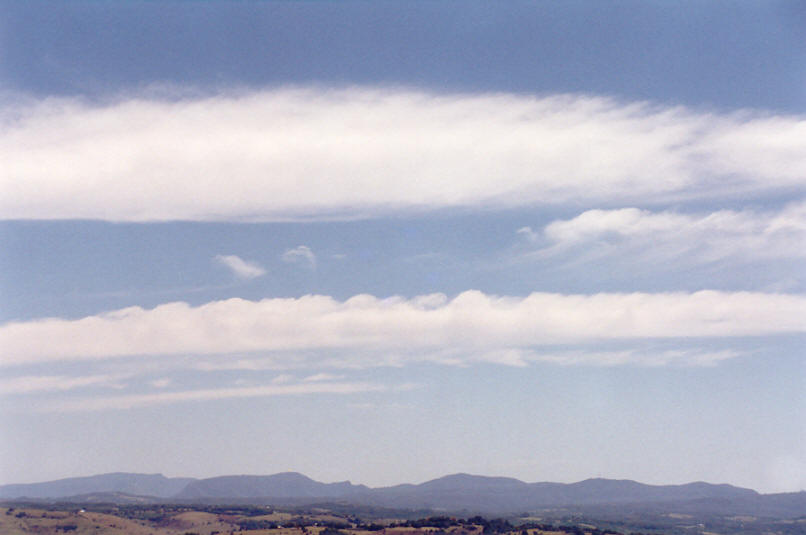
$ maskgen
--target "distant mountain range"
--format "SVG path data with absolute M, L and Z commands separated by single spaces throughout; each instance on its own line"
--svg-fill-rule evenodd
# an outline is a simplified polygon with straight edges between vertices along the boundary
M 85 477 L 69 478 L 46 482 L 30 484 L 16 484 L 0 486 L 0 499 L 19 498 L 23 497 L 37 499 L 62 498 L 86 494 L 109 493 L 120 493 L 149 496 L 160 498 L 170 498 L 182 491 L 189 483 L 197 481 L 193 478 L 167 478 L 160 474 L 110 473 Z
M 718 485 L 700 482 L 681 485 L 648 485 L 628 480 L 590 479 L 572 484 L 552 483 L 527 483 L 511 478 L 454 474 L 416 485 L 408 484 L 377 488 L 345 482 L 320 483 L 298 473 L 289 472 L 265 476 L 243 475 L 217 477 L 205 479 L 167 478 L 159 474 L 116 473 L 38 483 L 0 486 L 0 500 L 55 500 L 81 502 L 107 501 L 121 503 L 165 502 L 194 503 L 248 503 L 282 505 L 299 505 L 319 503 L 335 503 L 396 509 L 420 509 L 458 513 L 502 514 L 533 511 L 555 507 L 605 508 L 630 506 L 648 510 L 673 507 L 677 511 L 717 512 L 721 514 L 752 514 L 779 517 L 806 516 L 806 492 L 762 495 L 753 490 L 727 485 Z

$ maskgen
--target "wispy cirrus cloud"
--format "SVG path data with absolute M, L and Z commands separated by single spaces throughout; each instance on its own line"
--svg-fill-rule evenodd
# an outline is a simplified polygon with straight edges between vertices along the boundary
M 0 180 L 0 214 L 7 219 L 98 219 L 118 221 L 206 220 L 266 221 L 372 217 L 392 211 L 489 206 L 502 208 L 558 203 L 640 203 L 805 189 L 806 167 L 806 121 L 803 117 L 755 112 L 720 114 L 582 95 L 533 97 L 509 94 L 468 95 L 370 88 L 331 89 L 303 88 L 167 100 L 135 96 L 107 104 L 90 104 L 68 99 L 6 104 L 0 134 L 0 158 L 4 171 Z
M 626 366 L 641 367 L 673 366 L 678 367 L 712 367 L 726 360 L 742 356 L 747 352 L 731 349 L 707 350 L 684 343 L 675 349 L 660 347 L 643 347 L 640 343 L 633 349 L 603 350 L 590 343 L 582 348 L 540 348 L 506 347 L 473 351 L 466 348 L 419 348 L 388 350 L 367 349 L 359 351 L 332 350 L 308 352 L 303 359 L 299 353 L 282 351 L 245 358 L 204 357 L 183 366 L 196 370 L 214 372 L 233 370 L 246 371 L 327 369 L 334 370 L 361 370 L 380 367 L 401 368 L 406 365 L 433 364 L 456 367 L 466 367 L 476 364 L 491 364 L 515 367 L 526 367 L 534 363 L 567 366 L 606 367 Z M 319 373 L 302 380 L 332 380 L 344 378 L 341 374 Z
M 235 255 L 217 255 L 214 259 L 216 262 L 228 268 L 236 278 L 247 280 L 260 277 L 266 274 L 266 270 L 255 262 L 248 262 Z
M 323 394 L 332 394 L 343 395 L 390 390 L 387 385 L 364 382 L 307 382 L 309 383 L 285 384 L 277 383 L 257 386 L 201 389 L 166 392 L 109 396 L 98 396 L 75 399 L 67 399 L 40 404 L 38 410 L 45 412 L 73 412 L 118 410 L 178 403 L 245 398 Z
M 5 349 L 0 364 L 6 366 L 68 360 L 94 360 L 137 355 L 232 355 L 257 352 L 290 354 L 299 361 L 346 352 L 375 356 L 382 354 L 405 356 L 418 352 L 445 356 L 445 363 L 518 360 L 518 352 L 539 346 L 600 341 L 708 337 L 726 338 L 806 332 L 806 296 L 749 292 L 604 293 L 591 295 L 535 293 L 525 297 L 502 297 L 469 290 L 451 299 L 439 293 L 406 299 L 398 296 L 384 299 L 364 294 L 342 301 L 320 295 L 256 301 L 229 299 L 192 307 L 185 303 L 168 303 L 152 309 L 133 307 L 75 320 L 53 318 L 0 325 L 0 345 Z M 496 360 L 483 357 L 497 354 Z
M 60 392 L 91 387 L 121 388 L 120 380 L 125 377 L 118 375 L 92 375 L 78 376 L 56 375 L 37 375 L 35 376 L 22 376 L 0 379 L 0 395 L 21 394 L 52 392 Z

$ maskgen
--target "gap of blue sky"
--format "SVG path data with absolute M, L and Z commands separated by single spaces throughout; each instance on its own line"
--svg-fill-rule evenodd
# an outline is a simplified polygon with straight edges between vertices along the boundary
M 290 84 L 361 85 L 400 85 L 452 91 L 502 91 L 528 94 L 578 92 L 660 102 L 734 109 L 748 107 L 802 112 L 806 69 L 803 65 L 805 13 L 800 2 L 657 2 L 623 1 L 601 6 L 596 2 L 571 0 L 566 2 L 508 2 L 503 6 L 482 2 L 264 2 L 239 4 L 211 2 L 189 6 L 187 2 L 169 2 L 155 9 L 151 2 L 128 2 L 105 6 L 95 3 L 5 2 L 2 22 L 3 88 L 27 93 L 94 96 L 136 90 L 154 83 L 177 83 L 204 90 L 236 86 L 259 87 Z

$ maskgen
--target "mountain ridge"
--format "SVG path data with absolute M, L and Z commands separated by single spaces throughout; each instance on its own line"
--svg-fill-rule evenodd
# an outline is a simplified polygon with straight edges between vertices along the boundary
M 149 474 L 122 472 L 113 472 L 89 476 L 75 477 L 35 483 L 2 485 L 0 489 L 0 499 L 17 498 L 25 497 L 30 498 L 54 498 L 108 492 L 116 492 L 134 495 L 144 495 L 162 498 L 169 498 L 182 490 L 193 478 L 168 478 L 159 473 Z
M 320 483 L 298 472 L 284 472 L 265 476 L 252 475 L 222 476 L 192 481 L 174 497 L 178 499 L 211 498 L 239 498 L 262 497 L 291 498 L 335 498 L 370 489 L 363 485 L 354 485 L 348 481 L 329 483 Z
M 416 484 L 409 483 L 373 488 L 348 481 L 323 483 L 297 472 L 284 472 L 268 475 L 228 475 L 209 478 L 168 478 L 161 474 L 113 473 L 26 484 L 0 485 L 0 500 L 64 501 L 74 503 L 182 503 L 191 504 L 232 503 L 283 506 L 300 506 L 331 503 L 343 506 L 370 507 L 399 510 L 429 510 L 441 514 L 448 512 L 469 516 L 473 514 L 501 515 L 560 508 L 583 508 L 611 511 L 626 507 L 643 509 L 764 515 L 783 518 L 803 516 L 806 511 L 806 492 L 793 493 L 761 494 L 754 490 L 726 484 L 714 484 L 700 481 L 676 485 L 650 485 L 626 479 L 591 478 L 573 483 L 539 482 L 529 483 L 513 478 L 455 473 Z
M 271 488 L 282 490 L 277 496 L 310 497 L 325 497 L 339 494 L 339 490 L 348 491 L 389 492 L 403 490 L 417 490 L 454 492 L 458 490 L 496 490 L 557 489 L 561 488 L 572 489 L 583 488 L 589 491 L 618 489 L 623 490 L 669 490 L 673 489 L 699 491 L 710 495 L 712 490 L 719 490 L 746 495 L 765 495 L 754 490 L 725 483 L 713 483 L 698 481 L 681 484 L 648 484 L 629 479 L 591 478 L 571 483 L 563 483 L 543 481 L 530 483 L 512 477 L 476 475 L 462 472 L 446 475 L 419 483 L 403 483 L 390 486 L 372 487 L 361 484 L 353 484 L 349 480 L 327 483 L 317 481 L 299 472 L 288 471 L 265 475 L 244 474 L 215 476 L 207 478 L 175 477 L 169 478 L 160 473 L 115 472 L 30 483 L 0 485 L 0 498 L 17 496 L 36 497 L 56 498 L 61 496 L 76 495 L 75 488 L 87 488 L 85 494 L 103 492 L 118 492 L 135 495 L 148 495 L 156 497 L 179 497 L 190 487 L 205 487 L 214 490 L 217 484 L 250 483 L 260 482 L 273 484 Z M 789 493 L 770 493 L 775 494 L 793 494 Z M 323 489 L 331 490 L 321 493 Z

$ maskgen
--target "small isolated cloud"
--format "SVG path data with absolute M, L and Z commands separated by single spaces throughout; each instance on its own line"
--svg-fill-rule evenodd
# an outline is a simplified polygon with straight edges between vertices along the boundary
M 331 381 L 343 379 L 345 377 L 342 375 L 337 375 L 326 373 L 317 373 L 319 374 L 312 375 L 304 378 L 303 381 L 308 382 L 312 382 Z
M 213 259 L 220 264 L 226 267 L 239 279 L 247 280 L 257 278 L 266 274 L 266 270 L 256 263 L 252 262 L 248 262 L 235 255 L 218 255 Z
M 168 378 L 159 378 L 161 379 L 156 379 L 149 382 L 150 385 L 155 388 L 166 388 L 172 384 L 172 379 Z
M 539 237 L 539 233 L 535 232 L 530 226 L 525 226 L 517 229 L 516 234 L 520 236 L 524 239 L 529 242 L 535 242 Z
M 316 269 L 316 256 L 310 248 L 304 245 L 300 245 L 284 252 L 281 257 L 284 262 L 289 263 L 303 265 L 311 269 Z

